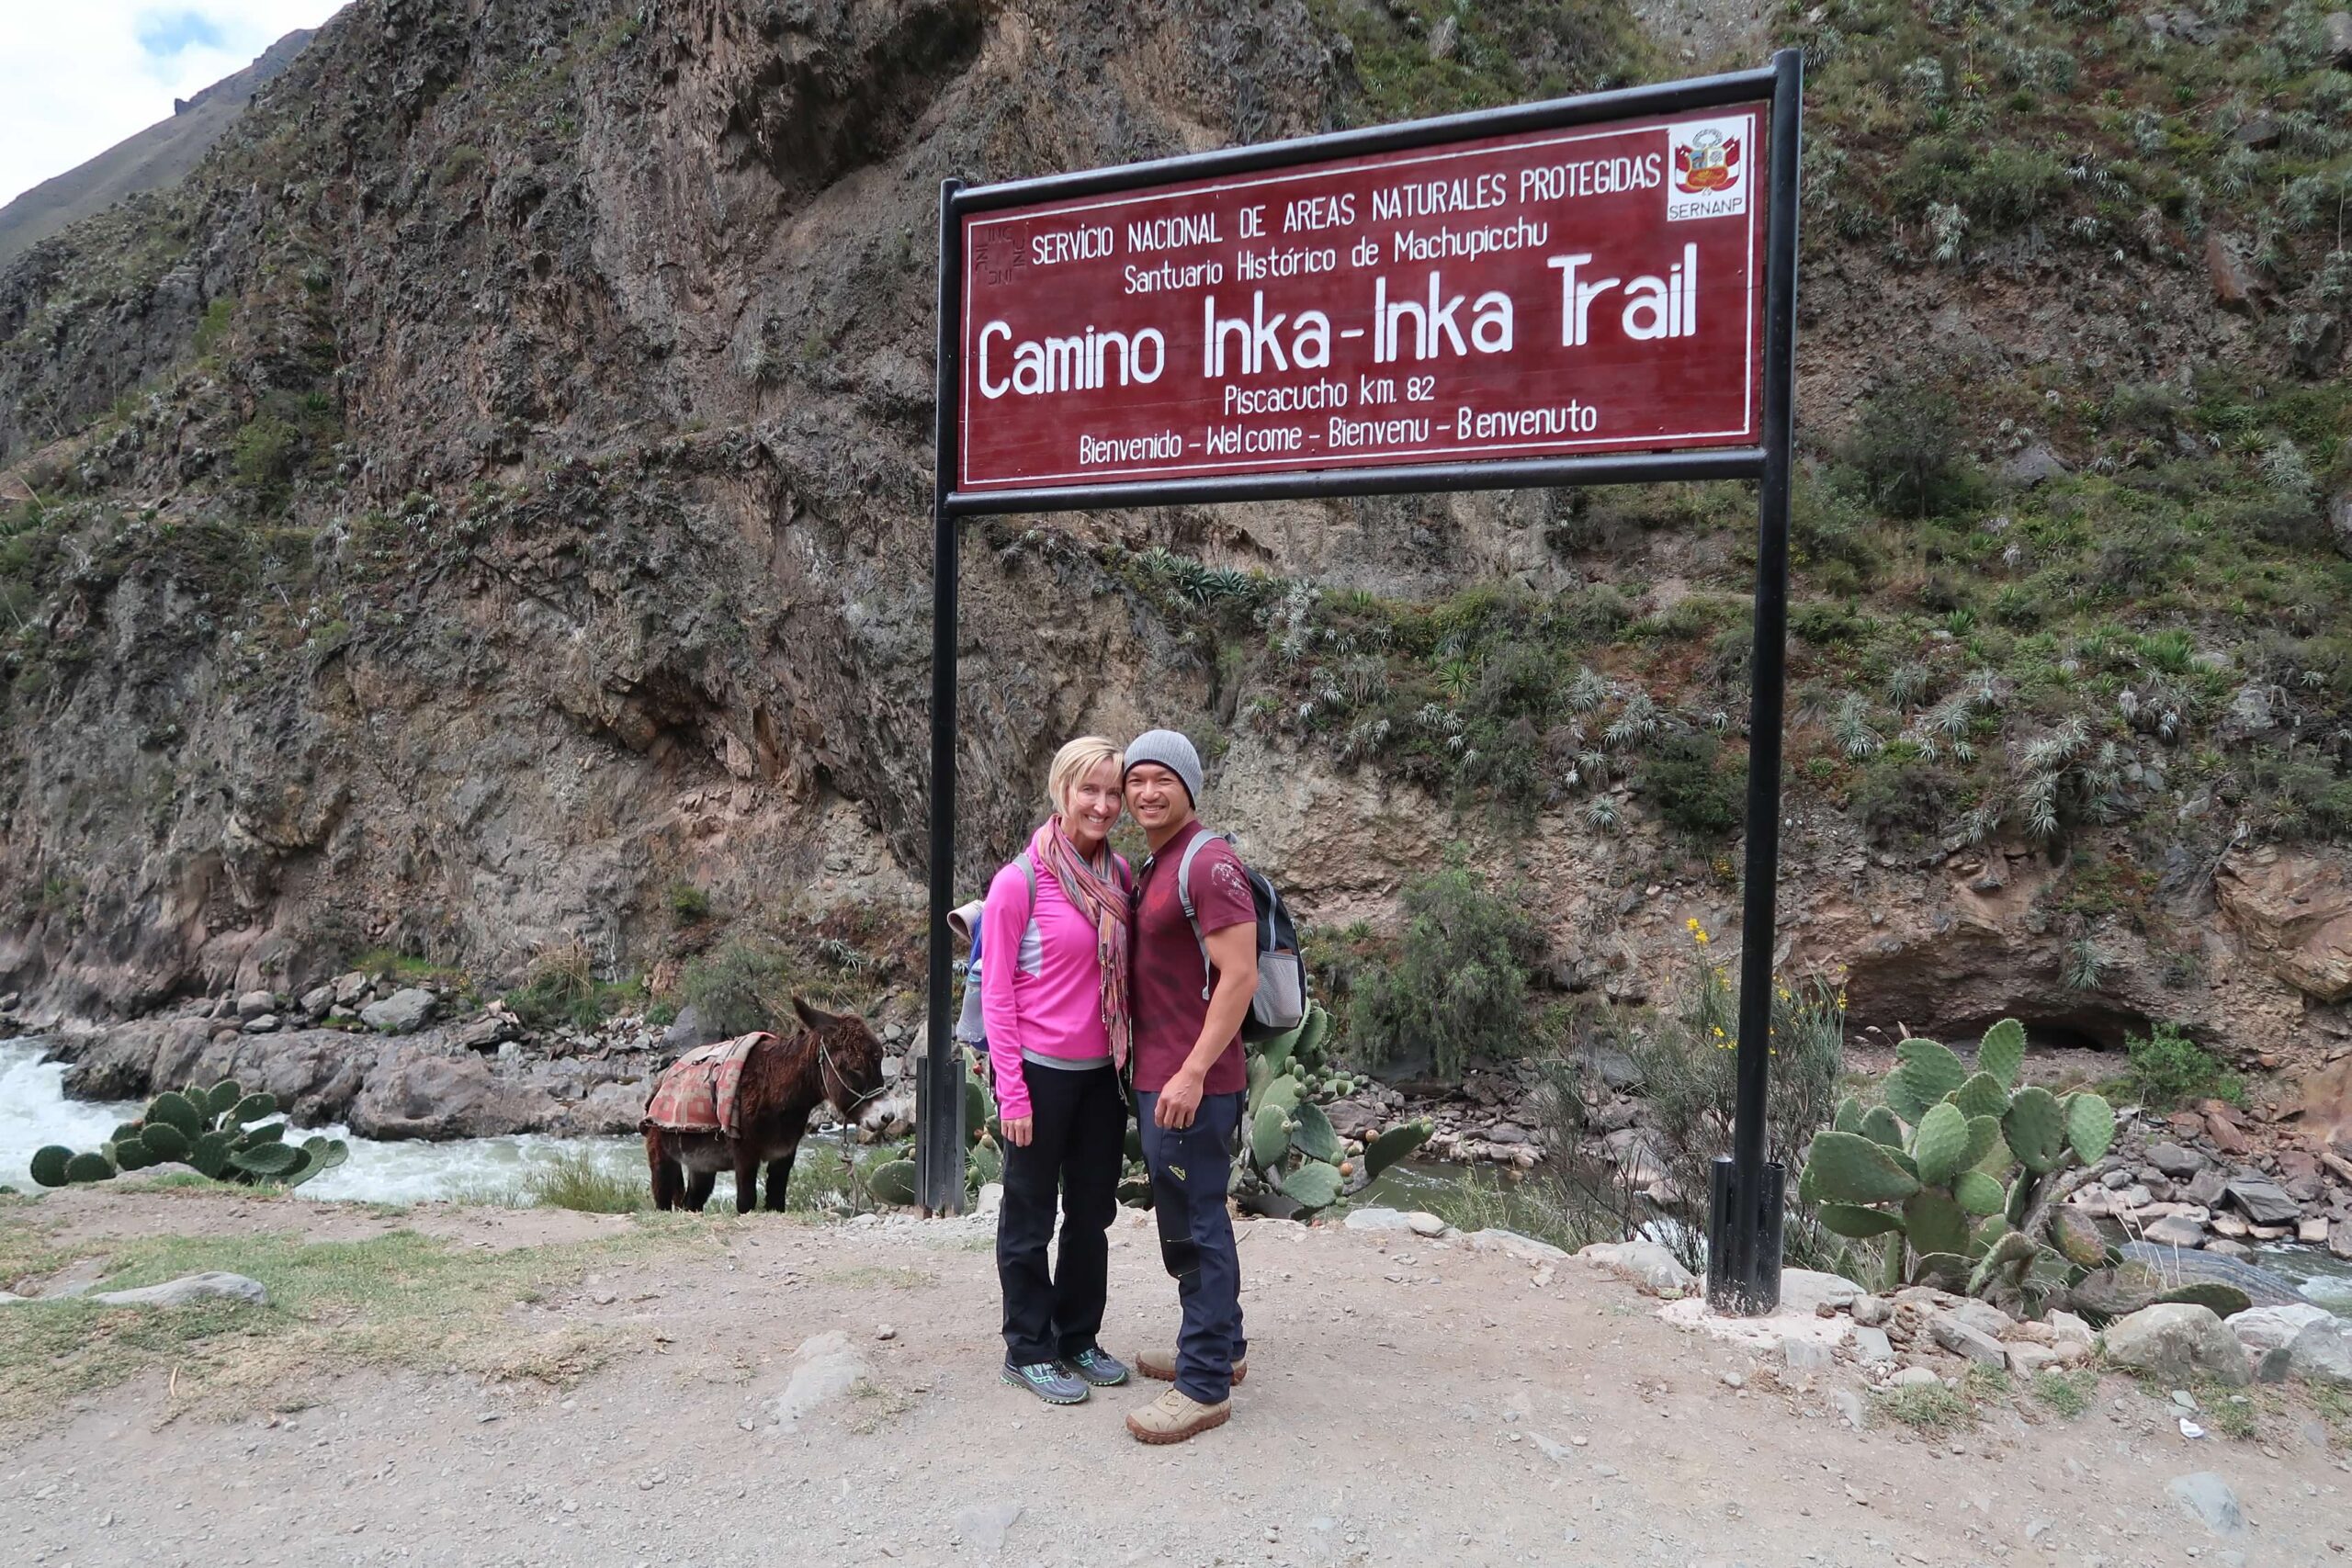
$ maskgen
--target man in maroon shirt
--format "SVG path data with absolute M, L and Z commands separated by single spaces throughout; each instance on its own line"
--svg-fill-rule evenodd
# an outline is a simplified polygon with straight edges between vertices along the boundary
M 1256 907 L 1241 863 L 1227 842 L 1207 832 L 1194 815 L 1203 775 L 1197 752 L 1185 736 L 1155 729 L 1131 742 L 1125 752 L 1126 807 L 1145 831 L 1151 853 L 1138 871 L 1134 926 L 1133 1048 L 1137 1115 L 1167 1269 L 1178 1280 L 1182 1317 L 1176 1353 L 1144 1352 L 1136 1370 L 1174 1383 L 1168 1393 L 1126 1417 L 1130 1432 L 1147 1443 L 1174 1443 L 1224 1424 L 1230 1416 L 1230 1390 L 1246 1371 L 1238 1253 L 1227 1203 L 1228 1178 L 1245 1100 L 1246 1059 L 1238 1032 L 1257 985 Z

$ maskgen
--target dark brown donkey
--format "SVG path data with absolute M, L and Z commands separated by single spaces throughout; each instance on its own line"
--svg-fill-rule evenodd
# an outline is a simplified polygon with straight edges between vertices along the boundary
M 687 1131 L 648 1125 L 643 1129 L 656 1208 L 703 1210 L 720 1170 L 733 1169 L 740 1213 L 749 1213 L 757 1205 L 759 1167 L 767 1166 L 767 1205 L 771 1211 L 783 1211 L 792 1168 L 811 1111 L 822 1100 L 846 1122 L 882 1089 L 881 1045 L 861 1017 L 826 1013 L 795 997 L 793 1006 L 803 1027 L 797 1035 L 763 1037 L 743 1061 L 736 1101 L 736 1133 Z

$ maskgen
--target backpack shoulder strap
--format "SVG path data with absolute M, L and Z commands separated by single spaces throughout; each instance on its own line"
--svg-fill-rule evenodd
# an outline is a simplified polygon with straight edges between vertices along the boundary
M 1015 857 L 1015 863 L 1022 870 L 1028 890 L 1033 918 L 1038 894 L 1038 884 L 1036 867 L 1029 851 L 1025 849 Z
M 1182 911 L 1193 932 L 1204 967 L 1203 999 L 1209 999 L 1213 994 L 1214 970 L 1200 926 L 1190 889 L 1190 872 L 1193 861 L 1203 848 L 1214 839 L 1226 841 L 1223 835 L 1213 834 L 1204 830 L 1191 840 L 1181 857 L 1177 871 L 1176 890 Z

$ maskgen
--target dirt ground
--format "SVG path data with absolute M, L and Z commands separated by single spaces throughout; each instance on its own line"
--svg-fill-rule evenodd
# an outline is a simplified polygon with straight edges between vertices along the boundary
M 2254 1437 L 2184 1438 L 2165 1394 L 2111 1375 L 2071 1420 L 2022 1395 L 1988 1398 L 1979 1426 L 1928 1439 L 1891 1422 L 1862 1394 L 1863 1429 L 1847 1424 L 1860 1379 L 1847 1367 L 1803 1377 L 1657 1321 L 1656 1303 L 1578 1263 L 1538 1266 L 1452 1243 L 1258 1221 L 1241 1227 L 1252 1365 L 1228 1427 L 1174 1449 L 1135 1444 L 1120 1418 L 1158 1386 L 1106 1391 L 1079 1408 L 1052 1409 L 998 1382 L 997 1297 L 986 1222 L 702 1217 L 690 1242 L 614 1254 L 592 1250 L 642 1222 L 569 1213 L 424 1208 L 403 1214 L 287 1200 L 70 1191 L 0 1213 L 0 1230 L 32 1227 L 51 1250 L 85 1255 L 165 1228 L 223 1240 L 296 1230 L 312 1243 L 351 1243 L 417 1229 L 482 1262 L 542 1248 L 555 1282 L 503 1310 L 518 1339 L 559 1324 L 605 1335 L 618 1348 L 569 1387 L 412 1365 L 354 1365 L 309 1377 L 299 1398 L 187 1408 L 163 1366 L 0 1432 L 0 1562 L 28 1564 L 441 1563 L 765 1568 L 779 1564 L 1196 1565 L 1260 1563 L 1955 1564 L 2014 1560 L 2082 1565 L 2336 1562 L 2352 1541 L 2352 1449 L 2303 1403 L 2262 1391 Z M 1146 1215 L 1125 1215 L 1114 1238 L 1111 1348 L 1167 1340 L 1176 1314 Z M 2244 1505 L 2244 1533 L 2218 1539 L 2166 1496 L 2169 1480 L 2215 1471 Z M 796 1365 L 795 1348 L 837 1329 L 840 1351 Z

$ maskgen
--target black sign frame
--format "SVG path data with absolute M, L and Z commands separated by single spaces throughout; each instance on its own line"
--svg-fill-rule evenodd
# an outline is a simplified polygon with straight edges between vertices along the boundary
M 1731 1154 L 1714 1161 L 1707 1296 L 1720 1311 L 1767 1313 L 1778 1304 L 1783 1171 L 1765 1149 L 1783 739 L 1790 488 L 1794 440 L 1794 370 L 1803 77 L 1802 51 L 1782 50 L 1763 68 L 1121 166 L 977 186 L 951 177 L 941 186 L 936 378 L 932 739 L 926 1040 L 918 1072 L 917 1199 L 926 1214 L 960 1212 L 967 1166 L 961 1053 L 952 1037 L 956 703 L 961 519 L 995 514 L 1493 489 L 1748 479 L 1759 481 L 1737 1060 L 1737 1100 Z M 955 489 L 962 378 L 962 218 L 970 213 L 1489 137 L 1758 102 L 1769 104 L 1770 122 L 1760 443 L 1753 446 L 1239 474 L 1080 486 L 961 492 Z

